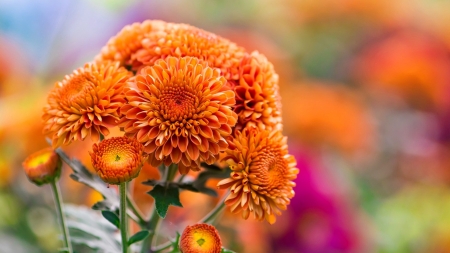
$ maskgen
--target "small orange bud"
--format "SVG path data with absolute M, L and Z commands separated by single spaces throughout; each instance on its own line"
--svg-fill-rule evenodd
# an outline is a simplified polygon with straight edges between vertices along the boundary
M 138 176 L 142 166 L 147 157 L 143 154 L 144 146 L 135 139 L 130 138 L 123 136 L 125 137 L 116 137 L 104 140 L 98 144 L 93 144 L 93 152 L 89 152 L 93 166 L 100 178 L 108 184 L 118 184 L 129 181 Z
M 45 184 L 47 184 L 59 178 L 61 171 L 62 162 L 58 154 L 51 148 L 45 148 L 28 156 L 22 164 L 25 172 L 29 180 L 39 186 Z
M 179 246 L 182 253 L 220 253 L 221 251 L 222 243 L 218 232 L 214 226 L 207 224 L 196 224 L 192 226 L 187 226 L 183 232 L 181 236 Z

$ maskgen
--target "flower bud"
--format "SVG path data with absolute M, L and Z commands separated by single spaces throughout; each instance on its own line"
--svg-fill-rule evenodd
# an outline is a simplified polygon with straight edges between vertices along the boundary
M 196 224 L 191 226 L 187 226 L 180 237 L 180 241 L 179 246 L 182 253 L 221 253 L 222 243 L 219 234 L 215 227 L 211 225 L 202 223 L 204 224 Z
M 59 156 L 53 149 L 49 147 L 41 150 L 32 154 L 26 158 L 22 165 L 27 176 L 29 180 L 39 186 L 45 184 L 47 184 L 59 178 L 61 171 L 62 162 Z
M 90 152 L 91 160 L 94 168 L 101 179 L 109 184 L 118 184 L 129 181 L 138 176 L 142 166 L 147 157 L 143 152 L 144 146 L 135 139 L 125 137 L 115 137 L 104 140 L 98 144 L 93 144 L 93 152 Z

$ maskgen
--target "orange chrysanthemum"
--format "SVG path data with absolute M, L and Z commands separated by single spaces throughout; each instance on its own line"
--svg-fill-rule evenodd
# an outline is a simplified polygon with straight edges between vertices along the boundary
M 47 184 L 59 178 L 61 170 L 62 162 L 58 154 L 51 148 L 46 148 L 32 154 L 26 158 L 22 165 L 27 176 L 29 180 L 37 185 Z
M 145 149 L 140 142 L 133 138 L 129 138 L 124 136 L 125 137 L 115 137 L 104 140 L 98 144 L 93 144 L 93 152 L 89 152 L 93 166 L 100 178 L 108 184 L 118 184 L 129 181 L 138 176 L 141 168 L 144 162 L 147 158 L 143 151 Z
M 220 68 L 226 79 L 234 81 L 238 80 L 238 69 L 240 61 L 244 54 L 245 50 L 233 43 L 212 33 L 207 32 L 201 29 L 185 24 L 168 23 L 161 21 L 155 21 L 147 20 L 142 23 L 135 23 L 124 28 L 114 37 L 110 39 L 108 43 L 96 58 L 97 61 L 101 61 L 110 60 L 119 61 L 125 66 L 129 66 L 136 71 L 145 66 L 151 66 L 159 59 L 164 59 L 169 56 L 181 57 L 188 56 L 192 56 L 208 62 L 211 67 Z
M 276 129 L 281 130 L 282 126 L 281 119 L 281 98 L 279 94 L 278 76 L 275 72 L 272 64 L 267 60 L 265 56 L 254 51 L 253 53 L 245 56 L 240 64 L 239 73 L 239 84 L 235 87 L 236 101 L 236 105 L 233 110 L 238 114 L 238 123 L 236 127 L 237 131 L 247 126 L 256 127 L 262 129 Z
M 229 164 L 232 171 L 230 178 L 224 179 L 218 183 L 218 188 L 230 188 L 230 195 L 225 199 L 225 204 L 230 207 L 233 213 L 238 213 L 242 211 L 242 217 L 246 220 L 251 212 L 254 214 L 255 219 L 260 220 L 266 219 L 269 223 L 273 224 L 276 220 L 275 214 L 280 216 L 281 210 L 285 210 L 294 194 L 293 188 L 295 184 L 293 181 L 296 177 L 299 171 L 296 167 L 296 162 L 294 157 L 288 154 L 287 148 L 286 139 L 279 131 L 274 131 L 260 130 L 257 128 L 245 128 L 243 132 L 237 131 L 233 142 L 230 147 L 226 152 L 227 156 L 224 158 Z
M 220 73 L 219 69 L 207 67 L 205 63 L 196 58 L 190 57 L 177 58 L 169 57 L 164 60 L 157 61 L 154 66 L 143 68 L 133 81 L 132 86 L 126 93 L 127 104 L 122 106 L 121 112 L 124 116 L 119 123 L 128 137 L 136 137 L 145 147 L 145 151 L 150 154 L 149 161 L 153 166 L 157 166 L 163 162 L 167 165 L 173 163 L 178 164 L 181 173 L 187 173 L 189 169 L 198 170 L 200 162 L 205 162 L 209 164 L 215 162 L 219 153 L 227 148 L 229 143 L 224 139 L 232 133 L 232 127 L 236 124 L 237 116 L 230 108 L 236 103 L 233 91 L 224 89 L 225 79 Z
M 179 246 L 181 253 L 220 253 L 222 245 L 221 239 L 218 232 L 214 226 L 207 224 L 196 224 L 191 226 L 187 226 L 183 232 L 180 238 Z
M 125 102 L 122 92 L 126 82 L 131 75 L 126 69 L 119 67 L 119 63 L 106 63 L 102 64 L 88 64 L 69 75 L 61 82 L 56 83 L 56 87 L 51 91 L 48 97 L 48 103 L 44 108 L 43 118 L 45 122 L 44 133 L 52 135 L 53 146 L 66 145 L 75 140 L 83 140 L 90 134 L 92 141 L 98 141 L 100 134 L 105 136 L 109 134 L 108 128 L 115 126 L 116 122 L 119 118 L 119 108 Z

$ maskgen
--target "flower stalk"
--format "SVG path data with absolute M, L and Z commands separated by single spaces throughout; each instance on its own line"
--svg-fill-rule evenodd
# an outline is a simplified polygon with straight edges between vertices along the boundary
M 120 227 L 122 243 L 122 251 L 123 253 L 127 253 L 128 251 L 128 243 L 127 232 L 128 228 L 127 223 L 127 212 L 126 214 L 127 208 L 127 195 L 126 182 L 124 182 L 119 185 L 120 197 Z
M 154 239 L 161 219 L 157 212 L 156 207 L 153 207 L 151 215 L 148 224 L 147 228 L 150 232 L 149 236 L 144 240 L 142 247 L 141 253 L 148 252 L 154 252 L 151 248 Z M 167 183 L 171 182 L 174 178 L 178 169 L 178 165 L 176 164 L 172 164 L 167 168 L 165 169 L 164 174 L 163 180 Z
M 72 247 L 70 241 L 70 237 L 67 226 L 66 227 L 65 219 L 63 211 L 63 204 L 60 192 L 60 188 L 58 183 L 56 179 L 50 183 L 52 187 L 52 190 L 55 201 L 56 208 L 62 233 L 63 233 L 64 246 L 67 250 L 67 252 L 71 253 L 73 252 Z

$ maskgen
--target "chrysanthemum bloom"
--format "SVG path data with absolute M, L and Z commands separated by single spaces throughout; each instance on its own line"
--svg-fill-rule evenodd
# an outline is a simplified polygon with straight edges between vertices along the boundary
M 237 131 L 247 126 L 270 130 L 275 129 L 281 130 L 282 126 L 281 119 L 281 98 L 279 94 L 278 76 L 275 72 L 272 64 L 267 60 L 265 56 L 256 52 L 245 56 L 242 61 L 239 68 L 239 84 L 235 87 L 236 103 L 234 110 L 238 115 L 238 122 L 236 127 Z
M 167 23 L 162 21 L 157 21 L 147 20 L 142 23 L 135 23 L 125 27 L 114 37 L 110 39 L 108 43 L 102 50 L 100 54 L 96 57 L 96 61 L 103 61 L 108 60 L 119 61 L 125 66 L 129 66 L 134 70 L 138 70 L 144 66 L 151 66 L 159 59 L 164 59 L 169 56 L 181 57 L 188 56 L 192 56 L 208 62 L 209 66 L 221 69 L 222 73 L 228 81 L 234 82 L 238 80 L 238 69 L 240 61 L 244 54 L 245 50 L 233 43 L 212 33 L 203 30 L 186 24 Z
M 144 162 L 147 158 L 143 151 L 144 149 L 141 143 L 135 139 L 124 136 L 125 137 L 115 137 L 101 141 L 103 142 L 93 144 L 93 152 L 89 152 L 93 166 L 100 178 L 108 184 L 118 184 L 129 181 L 138 176 L 141 168 Z
M 254 214 L 255 219 L 260 220 L 266 219 L 269 223 L 273 224 L 276 220 L 275 215 L 281 215 L 281 210 L 285 210 L 294 194 L 293 188 L 295 184 L 293 181 L 296 177 L 299 171 L 296 167 L 296 162 L 294 157 L 288 154 L 286 141 L 288 140 L 278 131 L 274 131 L 260 130 L 256 128 L 245 128 L 243 132 L 237 131 L 234 139 L 226 153 L 228 155 L 224 158 L 229 164 L 232 172 L 229 178 L 223 180 L 218 183 L 218 188 L 230 188 L 230 195 L 225 199 L 225 204 L 230 207 L 233 213 L 237 213 L 242 212 L 242 218 L 247 219 L 250 213 Z
M 130 85 L 131 87 L 126 93 L 127 104 L 122 105 L 121 112 L 124 116 L 119 123 L 128 137 L 136 137 L 145 147 L 145 152 L 150 153 L 149 162 L 156 167 L 163 162 L 167 165 L 173 163 L 178 164 L 181 173 L 187 173 L 189 169 L 198 170 L 201 162 L 212 164 L 217 158 L 219 152 L 225 150 L 228 146 L 226 139 L 232 132 L 232 127 L 236 124 L 237 116 L 231 108 L 235 103 L 234 91 L 222 88 L 226 82 L 219 69 L 209 67 L 198 59 L 191 57 L 176 58 L 170 57 L 157 61 L 154 66 L 143 68 Z
M 105 63 L 101 64 L 86 64 L 84 67 L 74 71 L 71 75 L 66 76 L 64 80 L 56 83 L 56 87 L 51 91 L 48 97 L 48 103 L 44 108 L 43 118 L 45 123 L 44 129 L 44 133 L 52 135 L 53 146 L 66 145 L 75 140 L 83 140 L 89 135 L 93 141 L 98 141 L 100 134 L 107 136 L 109 132 L 108 128 L 116 126 L 116 122 L 119 118 L 119 108 L 125 102 L 122 92 L 127 80 L 132 75 L 125 68 L 119 67 L 119 63 Z
M 62 162 L 58 154 L 51 148 L 45 148 L 28 156 L 22 164 L 25 172 L 29 180 L 37 185 L 47 184 L 59 178 L 61 171 Z
M 222 243 L 218 232 L 214 226 L 207 224 L 196 224 L 191 226 L 187 226 L 183 232 L 180 238 L 179 246 L 181 253 L 220 253 L 221 251 Z

